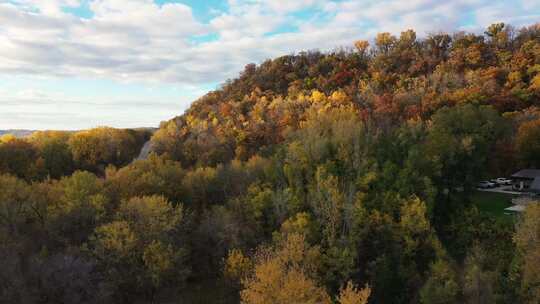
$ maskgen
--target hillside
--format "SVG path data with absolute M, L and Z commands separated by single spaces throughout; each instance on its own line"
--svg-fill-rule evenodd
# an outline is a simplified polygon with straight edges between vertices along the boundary
M 414 30 L 404 31 L 398 38 L 387 33 L 378 34 L 372 46 L 366 41 L 356 41 L 355 48 L 326 53 L 311 51 L 268 60 L 258 66 L 249 63 L 238 78 L 226 82 L 221 89 L 209 93 L 195 102 L 185 114 L 163 124 L 154 138 L 156 152 L 169 154 L 186 165 L 213 165 L 236 158 L 245 160 L 257 153 L 264 152 L 285 139 L 290 131 L 297 129 L 311 109 L 346 107 L 351 106 L 361 119 L 383 132 L 408 120 L 430 120 L 432 114 L 442 107 L 463 104 L 489 105 L 500 113 L 518 113 L 526 109 L 534 112 L 539 103 L 540 86 L 538 37 L 539 25 L 517 30 L 499 23 L 487 28 L 484 35 L 465 33 L 431 35 L 424 39 L 417 39 Z

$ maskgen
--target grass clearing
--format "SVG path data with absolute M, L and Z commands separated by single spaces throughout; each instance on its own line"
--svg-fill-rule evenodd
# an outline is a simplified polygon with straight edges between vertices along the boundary
M 516 196 L 511 194 L 481 191 L 477 191 L 471 196 L 471 200 L 480 211 L 493 216 L 498 219 L 505 221 L 511 221 L 514 216 L 505 214 L 506 213 L 505 208 L 512 206 L 511 200 Z

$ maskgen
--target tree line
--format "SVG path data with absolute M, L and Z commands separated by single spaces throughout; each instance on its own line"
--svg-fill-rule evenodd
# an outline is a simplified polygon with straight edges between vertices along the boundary
M 138 130 L 102 127 L 94 129 L 74 132 L 64 131 L 37 131 L 25 137 L 17 137 L 11 134 L 6 134 L 0 137 L 0 172 L 13 175 L 28 181 L 42 180 L 48 178 L 57 179 L 71 174 L 77 170 L 85 170 L 100 174 L 110 165 L 118 167 L 127 165 L 138 155 L 144 143 L 150 139 L 151 131 L 143 129 Z

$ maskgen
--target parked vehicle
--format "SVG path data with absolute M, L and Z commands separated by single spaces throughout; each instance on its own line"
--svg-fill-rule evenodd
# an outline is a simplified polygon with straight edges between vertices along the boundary
M 500 177 L 495 179 L 495 183 L 499 184 L 500 185 L 510 185 L 512 184 L 512 180 L 506 178 L 502 178 Z M 493 183 L 493 180 L 492 181 Z
M 484 189 L 491 188 L 495 188 L 497 186 L 496 183 L 495 183 L 488 181 L 482 181 L 478 183 L 477 187 L 480 188 Z

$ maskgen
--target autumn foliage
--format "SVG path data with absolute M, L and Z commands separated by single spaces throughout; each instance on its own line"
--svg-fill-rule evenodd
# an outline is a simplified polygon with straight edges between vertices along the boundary
M 26 138 L 0 137 L 0 303 L 345 303 L 539 303 L 539 210 L 534 204 L 521 216 L 495 215 L 478 207 L 476 185 L 480 180 L 507 175 L 524 167 L 540 169 L 540 25 L 518 29 L 495 23 L 483 33 L 436 33 L 420 39 L 412 29 L 397 35 L 382 32 L 371 41 L 358 40 L 352 47 L 326 53 L 310 51 L 247 65 L 239 76 L 197 100 L 183 115 L 162 123 L 158 131 L 102 128 L 77 132 L 38 132 Z M 147 158 L 135 159 L 144 142 L 151 139 L 153 151 Z

